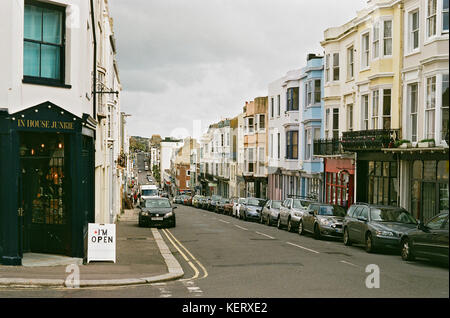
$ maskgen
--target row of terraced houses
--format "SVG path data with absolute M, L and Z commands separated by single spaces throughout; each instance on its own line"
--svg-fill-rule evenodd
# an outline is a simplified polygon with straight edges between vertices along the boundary
M 185 166 L 187 178 L 183 190 L 204 194 L 217 194 L 227 197 L 252 196 L 271 199 L 283 199 L 290 195 L 304 196 L 347 207 L 356 202 L 404 206 L 418 219 L 426 220 L 444 210 L 448 211 L 449 197 L 449 160 L 448 156 L 449 132 L 449 60 L 448 35 L 449 17 L 447 0 L 371 0 L 354 18 L 343 25 L 326 29 L 320 43 L 324 51 L 322 56 L 308 54 L 304 67 L 287 71 L 286 75 L 268 84 L 267 96 L 259 97 L 243 105 L 243 111 L 234 118 L 225 119 L 210 125 L 208 130 L 201 138 L 190 144 L 190 159 Z

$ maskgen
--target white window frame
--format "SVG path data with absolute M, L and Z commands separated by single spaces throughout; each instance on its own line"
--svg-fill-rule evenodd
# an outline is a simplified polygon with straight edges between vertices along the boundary
M 353 131 L 354 129 L 353 123 L 354 115 L 354 104 L 352 103 L 350 103 L 346 105 L 347 111 L 347 131 Z
M 361 94 L 361 118 L 362 122 L 361 130 L 369 130 L 369 94 L 368 92 L 364 94 Z
M 355 72 L 354 63 L 354 47 L 352 44 L 351 46 L 347 48 L 347 77 L 346 75 L 347 80 L 351 80 L 354 79 L 354 70 Z M 351 54 L 351 58 L 350 56 Z
M 437 29 L 438 23 L 437 19 L 438 17 L 438 9 L 439 7 L 438 0 L 427 0 L 426 3 L 425 8 L 426 12 L 425 19 L 426 23 L 425 32 L 425 37 L 426 39 L 430 39 L 438 35 L 438 27 Z M 434 34 L 430 34 L 430 23 L 431 19 L 434 19 Z M 435 12 L 432 13 L 434 14 L 430 14 L 430 5 L 431 1 L 435 3 Z
M 365 31 L 365 32 L 361 34 L 361 67 L 360 65 L 361 70 L 359 71 L 364 71 L 370 69 L 370 42 L 370 33 L 369 31 Z M 367 35 L 368 40 L 367 41 L 367 47 L 364 45 L 366 44 L 364 40 L 364 39 Z M 367 56 L 367 65 L 365 65 L 365 56 Z
M 407 48 L 407 53 L 415 53 L 420 51 L 420 15 L 420 11 L 417 7 L 407 12 L 407 22 L 406 20 L 407 26 L 406 31 L 407 33 L 405 37 L 407 39 L 407 43 L 406 50 Z M 413 15 L 417 13 L 417 29 L 413 29 Z M 414 47 L 414 34 L 417 33 L 417 47 Z
M 338 52 L 334 52 L 333 55 L 333 62 L 331 70 L 332 70 L 332 81 L 335 82 L 339 81 L 340 79 L 340 53 Z M 335 69 L 339 70 L 338 71 L 338 77 L 339 78 L 335 79 Z M 337 54 L 337 66 L 336 64 L 335 57 Z
M 418 82 L 411 82 L 406 85 L 407 99 L 406 97 L 407 103 L 407 134 L 410 139 L 411 142 L 417 142 L 418 140 L 418 118 L 419 96 L 419 87 L 420 87 Z M 412 85 L 416 85 L 415 100 L 415 112 L 413 112 L 411 108 L 412 104 L 411 101 Z M 413 128 L 413 121 L 415 121 L 416 131 L 415 139 L 412 133 L 413 133 L 412 126 Z
M 371 106 L 371 128 L 374 129 L 379 129 L 380 125 L 379 115 L 380 105 L 380 90 L 374 90 L 372 91 Z M 376 98 L 376 103 L 375 101 Z
M 325 111 L 325 139 L 329 138 L 329 134 L 330 120 L 330 109 L 332 108 L 326 108 Z
M 380 21 L 375 21 L 373 26 L 372 33 L 372 42 L 371 40 L 372 46 L 372 60 L 375 60 L 380 58 L 381 52 L 380 30 Z
M 393 18 L 391 17 L 385 17 L 381 20 L 382 22 L 382 40 L 383 38 L 382 47 L 382 54 L 381 56 L 385 58 L 388 57 L 392 57 L 394 48 L 393 46 L 394 42 L 393 43 L 394 27 Z M 391 32 L 390 37 L 386 37 L 385 32 L 385 24 L 386 22 L 390 22 L 391 26 Z M 385 44 L 387 40 L 390 40 L 391 45 L 390 43 L 391 50 L 390 54 L 385 54 L 386 46 Z
M 424 130 L 423 139 L 436 139 L 436 111 L 437 105 L 436 100 L 438 95 L 437 90 L 438 79 L 437 74 L 435 74 L 426 77 L 424 82 L 425 86 L 425 91 L 424 89 L 425 94 L 424 113 Z M 428 89 L 433 86 L 434 85 L 434 101 L 429 93 Z M 429 122 L 428 118 L 433 121 L 433 128 L 430 132 Z M 431 80 L 431 86 L 429 80 L 434 79 L 434 84 Z M 432 113 L 431 117 L 429 117 L 429 113 Z
M 325 81 L 326 83 L 330 82 L 330 64 L 331 54 L 329 53 L 330 54 L 326 54 L 325 61 Z

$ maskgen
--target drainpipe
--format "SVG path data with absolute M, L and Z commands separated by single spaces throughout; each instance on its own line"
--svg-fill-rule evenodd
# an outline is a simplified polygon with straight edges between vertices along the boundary
M 94 5 L 93 1 L 95 0 L 90 0 L 91 15 L 91 19 L 93 38 L 94 43 L 93 50 L 93 79 L 92 77 L 93 83 L 93 118 L 96 119 L 96 75 L 97 69 L 96 65 L 97 61 L 96 59 L 97 51 L 96 30 L 95 20 L 94 9 Z

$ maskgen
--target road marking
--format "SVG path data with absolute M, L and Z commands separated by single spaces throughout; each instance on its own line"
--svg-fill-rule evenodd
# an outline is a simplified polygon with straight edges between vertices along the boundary
M 275 239 L 275 238 L 266 234 L 262 233 L 256 231 L 257 234 L 267 237 L 271 239 Z
M 346 264 L 356 267 L 360 267 L 359 266 L 346 261 L 342 260 L 339 262 Z
M 169 236 L 165 231 L 167 230 L 163 229 L 162 230 L 164 234 L 165 234 L 168 239 L 172 244 L 179 252 L 185 260 L 191 267 L 194 271 L 194 276 L 189 279 L 195 279 L 199 276 L 199 272 L 198 270 L 186 256 L 178 247 L 172 240 Z
M 320 253 L 314 250 L 310 249 L 304 247 L 290 242 L 285 242 L 288 244 L 299 248 L 304 249 L 311 252 L 318 254 Z
M 247 232 L 248 229 L 235 224 L 233 225 L 243 230 L 246 230 Z
M 230 222 L 220 219 L 219 220 L 219 221 L 227 224 L 230 224 Z
M 167 233 L 176 241 L 178 245 L 182 247 L 191 258 L 193 260 L 200 266 L 204 273 L 203 277 L 201 277 L 202 279 L 207 277 L 208 275 L 208 273 L 205 267 L 194 257 L 184 245 L 180 243 L 172 233 L 167 229 L 165 230 L 167 236 Z

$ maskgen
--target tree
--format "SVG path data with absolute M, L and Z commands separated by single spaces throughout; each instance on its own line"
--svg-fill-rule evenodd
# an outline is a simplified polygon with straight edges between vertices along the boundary
M 156 181 L 160 183 L 161 182 L 160 178 L 161 178 L 160 174 L 160 170 L 159 165 L 155 165 L 157 164 L 153 165 L 152 170 L 153 175 Z

